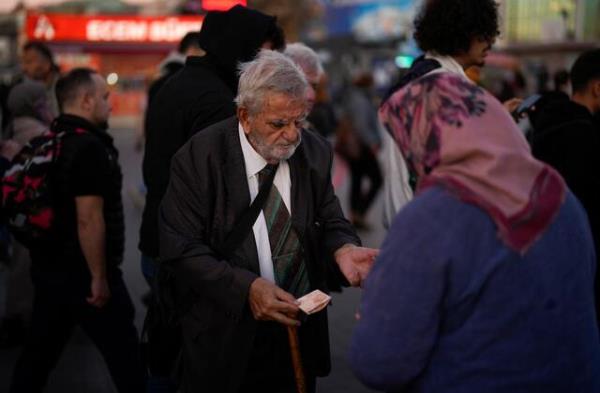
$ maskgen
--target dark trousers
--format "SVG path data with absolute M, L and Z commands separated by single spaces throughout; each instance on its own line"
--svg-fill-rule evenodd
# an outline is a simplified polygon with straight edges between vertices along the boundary
M 75 277 L 70 274 L 50 274 L 46 276 L 32 273 L 35 291 L 31 327 L 27 341 L 15 369 L 10 389 L 10 393 L 33 393 L 42 392 L 50 373 L 54 368 L 76 325 L 80 326 L 93 342 L 103 356 L 114 383 L 120 393 L 140 393 L 144 391 L 144 371 L 140 358 L 138 334 L 133 322 L 134 318 L 134 307 L 121 276 L 120 270 L 114 269 L 109 275 L 110 299 L 103 308 L 97 308 L 88 304 L 86 298 L 89 294 L 89 276 L 82 275 Z M 78 369 L 71 372 L 77 373 Z
M 377 159 L 371 150 L 367 145 L 361 144 L 360 151 L 360 155 L 356 158 L 350 160 L 349 163 L 351 174 L 351 208 L 353 212 L 363 215 L 367 211 L 374 199 L 382 184 L 382 174 Z M 363 180 L 365 177 L 369 179 L 369 187 L 367 191 L 363 191 Z

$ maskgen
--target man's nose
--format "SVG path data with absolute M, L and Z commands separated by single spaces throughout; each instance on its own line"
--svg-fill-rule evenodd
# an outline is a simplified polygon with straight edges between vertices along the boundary
M 291 122 L 285 129 L 283 135 L 283 136 L 286 140 L 290 142 L 294 142 L 297 140 L 300 129 L 299 125 L 295 122 Z

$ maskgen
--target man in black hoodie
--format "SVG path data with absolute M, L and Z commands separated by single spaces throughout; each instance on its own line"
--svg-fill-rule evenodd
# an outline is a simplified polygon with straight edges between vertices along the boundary
M 147 115 L 145 153 L 143 161 L 143 175 L 147 190 L 146 204 L 144 209 L 141 227 L 139 248 L 142 253 L 142 266 L 147 277 L 154 275 L 154 260 L 158 255 L 158 226 L 157 215 L 160 202 L 166 190 L 169 180 L 170 161 L 175 152 L 195 133 L 215 123 L 235 115 L 236 109 L 234 102 L 238 82 L 237 67 L 239 63 L 251 60 L 261 48 L 276 49 L 283 49 L 285 43 L 282 30 L 276 25 L 276 18 L 241 6 L 236 6 L 225 12 L 209 12 L 205 18 L 199 39 L 200 45 L 206 52 L 204 57 L 191 56 L 187 58 L 184 68 L 165 83 L 150 104 Z
M 572 100 L 563 92 L 554 92 L 545 94 L 536 105 L 536 109 L 529 115 L 534 130 L 530 138 L 534 157 L 546 162 L 558 170 L 587 212 L 596 248 L 597 258 L 600 251 L 600 176 L 597 171 L 600 166 L 600 125 L 596 119 L 600 113 L 600 48 L 582 54 L 573 65 L 571 72 L 571 80 L 573 92 Z M 596 279 L 596 297 L 597 315 L 600 323 L 600 281 L 598 273 Z

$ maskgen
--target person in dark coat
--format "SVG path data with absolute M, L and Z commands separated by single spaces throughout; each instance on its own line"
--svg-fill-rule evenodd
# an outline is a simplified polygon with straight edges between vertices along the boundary
M 573 65 L 571 72 L 571 80 L 573 91 L 572 99 L 562 92 L 546 93 L 536 105 L 536 109 L 529 115 L 534 130 L 530 138 L 532 149 L 534 156 L 556 168 L 566 181 L 569 187 L 585 208 L 593 234 L 597 258 L 600 251 L 600 176 L 597 171 L 600 166 L 600 123 L 593 118 L 600 113 L 600 49 L 583 53 Z M 596 275 L 596 299 L 597 315 L 600 325 L 600 275 Z
M 160 66 L 160 76 L 154 81 L 153 81 L 148 90 L 148 106 L 157 93 L 167 80 L 183 68 L 185 60 L 188 56 L 197 56 L 201 57 L 205 54 L 204 50 L 200 47 L 200 32 L 189 32 L 184 36 L 180 42 L 176 52 L 171 53 L 162 63 Z
M 153 261 L 158 255 L 158 240 L 157 217 L 158 207 L 168 185 L 170 162 L 173 155 L 192 135 L 210 125 L 234 115 L 235 111 L 234 97 L 237 91 L 237 66 L 239 62 L 251 60 L 261 47 L 265 46 L 280 50 L 284 45 L 283 33 L 276 23 L 276 18 L 241 6 L 236 6 L 225 12 L 209 12 L 205 18 L 200 38 L 200 46 L 207 52 L 204 57 L 191 56 L 187 58 L 184 68 L 165 83 L 149 107 L 146 122 L 146 132 L 145 153 L 143 161 L 143 176 L 147 191 L 146 202 L 141 223 L 139 248 L 142 253 L 142 262 L 146 276 L 153 276 Z
M 144 117 L 144 130 L 135 146 L 141 147 L 144 142 L 144 138 L 147 132 L 146 130 L 150 123 L 148 118 L 150 113 L 150 104 L 164 84 L 172 77 L 183 68 L 187 57 L 192 56 L 196 56 L 200 57 L 205 55 L 205 51 L 200 46 L 200 32 L 189 32 L 181 40 L 176 52 L 171 53 L 163 62 L 160 66 L 160 75 L 157 79 L 153 81 L 149 87 L 147 95 L 147 105 Z M 153 265 L 151 261 L 144 259 L 142 261 L 142 271 L 149 285 L 152 286 L 153 269 Z M 143 298 L 149 299 L 150 292 Z M 140 187 L 145 190 L 145 186 Z
M 327 271 L 332 271 L 348 285 L 358 286 L 366 276 L 378 250 L 359 247 L 360 241 L 350 223 L 345 219 L 331 182 L 332 149 L 326 139 L 303 127 L 308 107 L 306 96 L 307 82 L 300 69 L 287 56 L 266 49 L 253 61 L 242 66 L 237 102 L 237 114 L 201 131 L 180 149 L 173 159 L 170 184 L 160 207 L 160 262 L 172 267 L 176 283 L 178 304 L 190 306 L 180 311 L 183 337 L 181 392 L 188 393 L 200 391 L 228 393 L 240 392 L 295 392 L 294 376 L 285 325 L 299 326 L 296 299 L 316 289 L 327 291 Z M 309 392 L 315 392 L 315 378 L 329 374 L 330 360 L 326 310 L 307 317 L 299 328 L 300 347 Z M 238 248 L 225 241 L 258 193 L 264 170 L 270 167 L 275 171 L 270 193 L 261 212 Z

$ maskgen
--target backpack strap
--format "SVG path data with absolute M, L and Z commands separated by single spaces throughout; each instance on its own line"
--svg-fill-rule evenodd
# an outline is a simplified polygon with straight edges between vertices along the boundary
M 389 99 L 394 93 L 408 84 L 413 81 L 429 73 L 434 70 L 441 68 L 441 64 L 436 60 L 427 58 L 426 59 L 424 55 L 417 58 L 413 63 L 410 69 L 399 79 L 397 83 L 390 88 L 382 101 L 382 104 Z
M 264 182 L 261 186 L 258 194 L 251 205 L 236 222 L 233 228 L 234 228 L 227 236 L 224 244 L 220 246 L 220 254 L 230 259 L 234 252 L 242 243 L 249 233 L 265 203 L 272 186 L 278 166 L 273 166 L 270 170 Z

